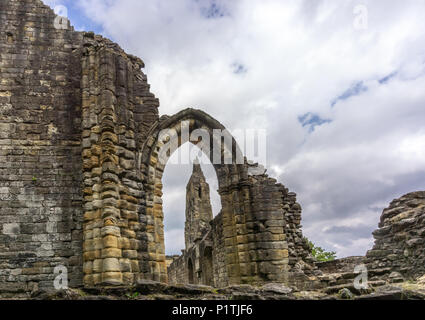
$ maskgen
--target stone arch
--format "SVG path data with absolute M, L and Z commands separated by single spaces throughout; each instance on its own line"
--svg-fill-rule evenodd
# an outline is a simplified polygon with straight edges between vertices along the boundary
M 82 72 L 81 85 L 81 143 L 83 212 L 83 282 L 85 286 L 132 284 L 139 279 L 149 279 L 167 282 L 167 271 L 165 258 L 162 204 L 162 174 L 170 154 L 157 153 L 166 142 L 161 134 L 162 130 L 173 129 L 178 147 L 189 140 L 180 128 L 182 122 L 188 123 L 189 136 L 200 128 L 211 134 L 208 139 L 210 148 L 203 148 L 210 158 L 217 174 L 222 211 L 212 222 L 214 252 L 220 252 L 221 266 L 213 272 L 219 275 L 219 285 L 246 283 L 256 284 L 271 281 L 284 281 L 288 273 L 288 265 L 294 266 L 298 258 L 305 256 L 300 223 L 302 210 L 296 203 L 295 194 L 289 193 L 285 187 L 266 175 L 263 167 L 246 162 L 232 135 L 219 150 L 217 164 L 212 151 L 218 142 L 214 137 L 214 130 L 226 130 L 219 122 L 200 110 L 186 109 L 171 117 L 165 116 L 158 119 L 158 102 L 150 92 L 144 74 L 140 73 L 141 61 L 128 57 L 108 46 L 92 44 L 91 39 L 81 52 L 76 50 L 77 55 L 81 55 Z M 190 142 L 199 146 L 204 140 L 200 138 Z
M 148 259 L 145 263 L 146 276 L 155 280 L 166 282 L 167 278 L 165 263 L 164 242 L 163 238 L 162 185 L 161 180 L 165 165 L 172 153 L 159 155 L 159 151 L 164 144 L 160 135 L 164 130 L 171 129 L 176 134 L 177 148 L 187 142 L 187 137 L 183 137 L 182 122 L 187 122 L 190 136 L 198 128 L 208 133 L 210 138 L 209 144 L 210 148 L 206 153 L 214 167 L 217 174 L 223 214 L 223 226 L 225 230 L 228 246 L 229 272 L 236 275 L 238 271 L 237 263 L 238 263 L 236 235 L 236 222 L 234 218 L 235 211 L 241 212 L 241 208 L 231 206 L 231 199 L 240 197 L 240 184 L 247 179 L 247 170 L 244 158 L 234 138 L 229 135 L 227 142 L 223 142 L 221 148 L 219 148 L 217 139 L 214 139 L 214 130 L 220 130 L 228 134 L 224 126 L 202 111 L 193 109 L 186 109 L 171 117 L 162 118 L 152 129 L 146 142 L 141 148 L 140 159 L 140 168 L 145 189 L 147 230 L 143 236 L 147 241 L 148 252 L 143 255 Z M 220 153 L 220 163 L 215 163 L 213 151 L 215 147 Z M 200 139 L 196 141 L 189 141 L 196 145 L 202 144 L 201 150 L 206 151 L 204 142 Z M 231 159 L 231 163 L 224 163 Z
M 258 165 L 248 164 L 235 140 L 221 123 L 200 110 L 186 109 L 171 117 L 162 117 L 151 129 L 145 142 L 140 148 L 137 165 L 144 188 L 144 198 L 139 210 L 139 221 L 141 225 L 138 236 L 142 243 L 139 252 L 140 277 L 167 283 L 167 272 L 165 258 L 162 198 L 162 176 L 166 165 L 173 152 L 188 141 L 198 146 L 210 159 L 216 171 L 222 210 L 217 223 L 220 230 L 224 264 L 225 284 L 250 283 L 259 283 L 272 280 L 283 281 L 286 274 L 288 263 L 288 252 L 283 229 L 285 216 L 283 205 L 284 187 L 266 176 L 263 171 L 258 173 Z M 208 137 L 193 139 L 193 135 L 197 136 L 201 132 L 208 133 Z M 279 195 L 273 203 L 269 200 L 272 193 Z M 223 133 L 227 137 L 223 139 L 217 136 L 217 132 Z M 256 174 L 249 174 L 254 167 Z M 255 232 L 254 228 L 259 228 L 260 232 Z M 279 242 L 276 246 L 270 242 Z M 169 147 L 175 142 L 174 148 Z M 273 220 L 267 225 L 269 219 Z

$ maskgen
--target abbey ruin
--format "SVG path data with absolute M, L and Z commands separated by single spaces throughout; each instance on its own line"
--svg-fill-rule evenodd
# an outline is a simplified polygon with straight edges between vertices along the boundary
M 159 116 L 159 101 L 150 90 L 141 59 L 126 53 L 115 43 L 91 32 L 76 32 L 69 23 L 65 28 L 55 28 L 56 14 L 39 0 L 1 0 L 0 5 L 0 293 L 23 293 L 53 287 L 57 266 L 66 268 L 70 288 L 86 288 L 116 286 L 131 286 L 143 280 L 174 284 L 189 283 L 220 287 L 245 284 L 260 286 L 269 283 L 279 283 L 303 290 L 343 286 L 357 275 L 353 271 L 354 264 L 365 264 L 369 270 L 371 284 L 420 276 L 425 272 L 423 241 L 425 237 L 425 192 L 416 192 L 395 201 L 384 211 L 378 231 L 373 232 L 377 242 L 365 257 L 346 258 L 327 263 L 318 263 L 312 257 L 301 230 L 301 205 L 297 202 L 296 195 L 241 155 L 236 142 L 232 137 L 230 144 L 220 144 L 221 160 L 231 155 L 232 162 L 212 162 L 217 174 L 222 211 L 213 219 L 209 195 L 209 187 L 198 164 L 194 164 L 193 174 L 187 188 L 185 238 L 186 247 L 182 256 L 175 257 L 168 268 L 165 254 L 162 198 L 162 176 L 170 153 L 161 153 L 162 148 L 173 138 L 179 146 L 187 142 L 201 144 L 206 141 L 188 139 L 182 132 L 182 122 L 188 125 L 190 135 L 200 129 L 213 135 L 214 130 L 225 130 L 224 126 L 203 111 L 189 108 L 171 116 Z M 212 139 L 208 156 L 212 159 L 217 142 Z M 163 135 L 164 130 L 175 133 L 173 137 Z

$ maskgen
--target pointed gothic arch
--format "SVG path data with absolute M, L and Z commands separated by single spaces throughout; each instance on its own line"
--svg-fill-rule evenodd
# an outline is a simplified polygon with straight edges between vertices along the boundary
M 158 281 L 167 282 L 167 272 L 165 258 L 162 198 L 162 175 L 166 164 L 172 153 L 187 141 L 197 145 L 202 144 L 201 150 L 209 157 L 216 171 L 222 208 L 220 219 L 225 265 L 224 272 L 227 283 L 258 283 L 267 280 L 284 281 L 288 264 L 288 252 L 283 227 L 273 227 L 273 223 L 283 226 L 284 212 L 282 203 L 283 195 L 274 202 L 267 203 L 269 197 L 262 189 L 266 187 L 268 192 L 277 192 L 281 194 L 284 188 L 263 174 L 255 176 L 249 174 L 250 167 L 233 137 L 229 134 L 223 125 L 202 111 L 193 109 L 186 109 L 171 117 L 163 117 L 151 129 L 145 142 L 141 147 L 138 166 L 143 183 L 145 196 L 145 202 L 139 217 L 147 225 L 139 236 L 146 243 L 139 251 L 142 277 Z M 192 133 L 198 134 L 199 129 L 208 133 L 209 143 L 205 143 L 204 138 L 191 140 Z M 217 130 L 225 133 L 224 144 L 215 134 Z M 255 234 L 254 229 L 260 226 L 262 233 Z M 188 132 L 184 132 L 182 122 L 188 126 Z M 176 142 L 175 148 L 169 147 L 170 141 Z M 280 242 L 273 247 L 271 241 Z M 270 225 L 265 224 L 269 220 L 273 220 Z M 219 150 L 219 156 L 213 152 Z

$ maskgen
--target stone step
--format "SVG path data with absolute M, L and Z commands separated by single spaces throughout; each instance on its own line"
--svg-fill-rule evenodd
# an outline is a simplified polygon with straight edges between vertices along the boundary
M 341 273 L 332 273 L 323 275 L 318 277 L 320 282 L 329 286 L 334 286 L 348 284 L 352 283 L 359 273 L 351 272 L 343 272 Z M 375 269 L 368 271 L 368 275 L 369 283 L 377 282 L 375 280 L 381 280 L 382 276 L 391 272 L 390 268 L 381 268 L 379 269 Z M 392 282 L 403 282 L 403 277 L 395 277 Z
M 350 290 L 352 293 L 359 294 L 366 294 L 372 292 L 374 288 L 382 286 L 386 284 L 386 282 L 382 280 L 379 280 L 375 281 L 368 281 L 368 288 L 366 289 L 358 289 L 355 287 L 353 282 L 349 283 L 335 285 L 327 287 L 324 291 L 327 294 L 334 294 L 345 288 Z

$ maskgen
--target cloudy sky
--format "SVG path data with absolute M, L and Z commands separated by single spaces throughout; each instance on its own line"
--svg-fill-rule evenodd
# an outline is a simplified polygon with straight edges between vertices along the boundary
M 317 244 L 342 256 L 363 255 L 373 244 L 371 233 L 377 226 L 382 209 L 393 199 L 411 191 L 425 190 L 425 4 L 422 0 L 391 1 L 383 0 L 261 0 L 90 0 L 44 1 L 52 6 L 65 5 L 73 25 L 79 30 L 93 30 L 119 43 L 126 51 L 143 58 L 151 88 L 161 102 L 160 113 L 170 115 L 186 107 L 200 108 L 219 120 L 229 129 L 267 129 L 267 160 L 265 164 L 269 173 L 296 193 L 303 208 L 303 233 Z M 164 177 L 164 205 L 167 253 L 178 253 L 184 246 L 183 238 L 185 186 L 190 175 L 191 166 L 168 165 Z M 212 190 L 217 190 L 217 182 L 211 165 L 202 165 Z M 217 194 L 212 192 L 213 206 L 216 214 L 221 209 Z

